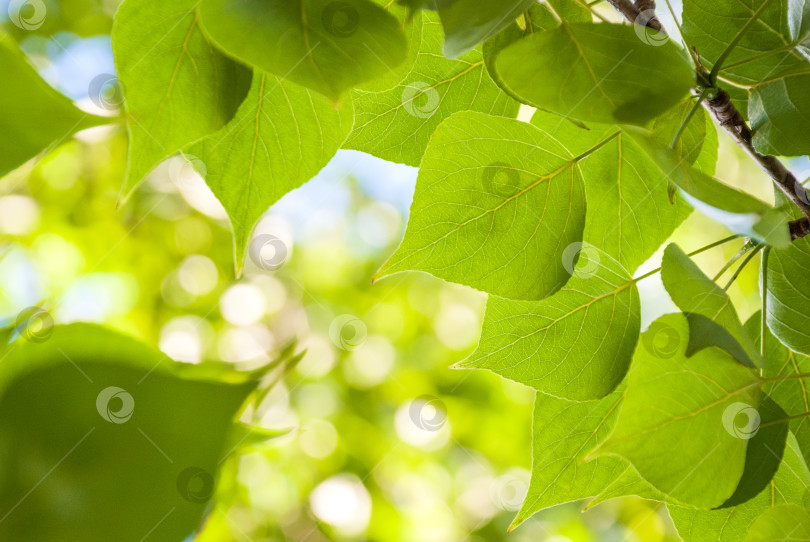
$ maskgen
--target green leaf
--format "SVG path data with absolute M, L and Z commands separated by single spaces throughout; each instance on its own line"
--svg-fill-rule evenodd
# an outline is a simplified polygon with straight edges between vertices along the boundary
M 406 59 L 408 46 L 402 29 L 396 18 L 381 7 L 367 0 L 309 0 L 298 2 L 283 0 L 201 0 L 198 12 L 206 32 L 216 44 L 230 55 L 248 64 L 317 91 L 336 102 L 347 89 L 378 76 L 388 74 Z
M 755 86 L 768 81 L 778 79 L 787 74 L 807 71 L 806 59 L 802 57 L 810 34 L 807 17 L 810 13 L 810 4 L 803 0 L 776 0 L 771 2 L 753 25 L 746 32 L 726 60 L 720 73 L 723 78 L 742 86 Z M 682 29 L 685 41 L 696 49 L 704 66 L 711 69 L 715 62 L 762 5 L 764 0 L 720 0 L 709 2 L 702 0 L 684 0 Z
M 494 2 L 487 0 L 454 0 L 440 4 L 438 12 L 443 26 L 445 37 L 443 49 L 444 55 L 448 58 L 453 59 L 472 49 L 489 37 L 496 34 L 510 24 L 524 11 L 536 3 L 536 0 L 518 0 L 510 2 Z
M 619 135 L 602 146 L 581 162 L 580 166 L 585 180 L 589 225 L 585 240 L 592 245 L 616 257 L 627 270 L 632 272 L 652 255 L 692 211 L 684 202 L 670 203 L 667 193 L 668 180 L 670 171 L 650 158 L 633 138 L 618 126 L 591 124 L 589 129 L 583 129 L 557 116 L 537 111 L 531 121 L 550 138 L 564 143 L 574 153 L 583 153 L 600 141 L 619 131 Z
M 187 153 L 194 157 L 191 161 L 196 166 L 204 165 L 206 182 L 226 209 L 234 232 L 236 272 L 241 270 L 252 229 L 263 213 L 287 192 L 301 185 L 315 175 L 332 157 L 350 132 L 353 118 L 351 104 L 346 105 L 338 110 L 324 97 L 294 83 L 257 71 L 249 94 L 231 122 L 216 133 L 188 148 Z
M 484 42 L 483 49 L 483 55 L 488 74 L 499 87 L 515 99 L 519 101 L 519 97 L 511 94 L 498 73 L 495 65 L 498 54 L 510 45 L 537 32 L 548 30 L 558 27 L 563 20 L 571 22 L 590 22 L 592 18 L 590 12 L 587 8 L 579 6 L 574 0 L 557 0 L 553 3 L 536 3 L 526 10 L 521 18 Z
M 695 168 L 690 167 L 677 159 L 674 153 L 647 140 L 641 134 L 633 137 L 644 152 L 668 174 L 668 180 L 680 189 L 680 193 L 689 204 L 708 217 L 721 223 L 733 232 L 752 237 L 757 241 L 776 247 L 784 247 L 790 243 L 788 224 L 790 218 L 782 208 L 777 209 L 748 194 L 719 181 Z
M 715 346 L 724 350 L 740 363 L 749 367 L 755 368 L 756 364 L 734 336 L 723 326 L 703 314 L 693 313 L 684 313 L 689 323 L 689 341 L 686 351 L 686 356 L 690 357 L 695 353 L 708 347 Z
M 268 429 L 258 426 L 237 422 L 233 426 L 228 434 L 225 449 L 230 453 L 247 449 L 251 449 L 268 441 L 290 434 L 291 429 Z
M 719 143 L 716 129 L 709 114 L 701 106 L 696 112 L 677 141 L 674 151 L 677 157 L 693 165 L 699 170 L 708 175 L 714 175 L 718 157 Z M 669 147 L 680 126 L 696 102 L 692 99 L 686 99 L 656 119 L 653 125 L 653 138 L 660 146 Z
M 421 166 L 407 230 L 401 245 L 375 276 L 380 277 L 407 270 L 424 271 L 449 281 L 467 285 L 486 292 L 515 299 L 542 299 L 560 288 L 569 279 L 563 253 L 570 245 L 581 241 L 585 218 L 585 193 L 577 157 L 527 123 L 470 112 L 455 115 L 440 125 L 434 134 Z
M 588 22 L 593 22 L 593 17 L 591 11 L 587 4 L 586 0 L 545 0 L 548 7 L 558 16 L 560 20 L 571 23 Z
M 810 541 L 810 514 L 804 507 L 793 504 L 785 504 L 773 508 L 763 513 L 752 526 L 744 542 L 770 542 L 775 540 L 797 542 L 805 542 Z
M 757 151 L 763 154 L 794 156 L 810 154 L 810 74 L 801 74 L 774 80 L 751 89 L 748 113 L 753 133 L 753 144 Z M 806 67 L 810 73 L 810 63 Z
M 756 519 L 775 505 L 787 503 L 802 503 L 807 494 L 807 488 L 810 484 L 810 472 L 800 453 L 795 437 L 789 433 L 787 440 L 783 459 L 771 483 L 754 498 L 736 506 L 710 510 L 701 510 L 668 503 L 667 507 L 678 533 L 685 542 L 737 542 L 744 539 Z
M 785 411 L 789 416 L 797 416 L 790 423 L 790 430 L 795 434 L 806 461 L 810 461 L 810 419 L 800 415 L 810 411 L 810 394 L 805 380 L 794 377 L 798 375 L 810 373 L 810 357 L 794 352 L 785 346 L 768 330 L 765 342 L 765 356 L 768 361 L 765 376 L 771 378 L 787 377 L 787 379 L 776 381 L 766 386 L 765 390 Z M 749 318 L 745 325 L 750 336 L 755 337 L 759 346 L 761 339 L 761 312 L 757 312 Z
M 742 347 L 750 358 L 758 367 L 763 367 L 764 363 L 758 349 L 744 328 L 731 301 L 726 292 L 702 272 L 698 266 L 674 243 L 666 248 L 663 256 L 661 276 L 664 286 L 675 304 L 684 312 L 700 314 L 717 323 L 727 330 Z
M 247 92 L 250 72 L 217 52 L 201 31 L 196 12 L 197 1 L 155 2 L 148 0 L 126 0 L 119 9 L 112 32 L 112 44 L 118 78 L 123 88 L 129 141 L 128 166 L 121 197 L 126 198 L 143 178 L 162 161 L 178 152 L 183 147 L 221 128 L 230 120 Z
M 577 263 L 572 263 L 576 253 L 569 254 L 573 276 L 562 290 L 540 302 L 508 300 L 491 295 L 488 301 L 479 345 L 471 356 L 456 366 L 467 368 L 483 368 L 557 397 L 580 401 L 604 397 L 614 390 L 625 375 L 637 341 L 640 324 L 640 311 L 637 287 L 627 272 L 609 255 L 589 245 L 580 245 Z
M 199 526 L 213 491 L 219 465 L 229 451 L 225 446 L 236 415 L 257 383 L 223 364 L 195 365 L 177 363 L 133 339 L 96 326 L 75 324 L 54 328 L 51 338 L 41 343 L 18 341 L 6 349 L 0 371 L 0 477 L 4 481 L 0 502 L 3 512 L 0 535 L 4 540 L 27 541 L 78 539 L 89 541 L 126 540 L 150 534 L 156 540 L 183 540 Z M 54 513 L 63 506 L 69 506 L 71 513 Z
M 3 83 L 0 87 L 0 105 L 3 111 L 0 115 L 0 176 L 3 176 L 47 148 L 59 145 L 79 130 L 104 123 L 109 120 L 87 114 L 77 109 L 69 99 L 55 90 L 42 80 L 22 52 L 18 50 L 9 38 L 0 34 L 0 71 L 3 75 Z
M 419 15 L 411 17 L 409 8 L 398 3 L 394 4 L 389 0 L 372 0 L 396 18 L 404 32 L 407 43 L 407 50 L 405 60 L 396 66 L 387 70 L 373 79 L 365 81 L 357 85 L 358 89 L 371 92 L 378 92 L 387 90 L 392 88 L 402 81 L 408 74 L 412 68 L 418 56 L 422 41 L 423 18 Z
M 602 458 L 582 464 L 584 457 L 608 436 L 614 425 L 619 412 L 624 389 L 619 389 L 599 400 L 576 402 L 537 393 L 534 408 L 532 436 L 532 475 L 530 485 L 523 504 L 512 524 L 513 529 L 540 510 L 560 504 L 593 496 L 597 494 L 627 467 L 626 463 L 615 457 Z
M 789 421 L 785 412 L 777 403 L 768 396 L 764 395 L 751 426 L 756 428 L 756 433 L 749 439 L 746 454 L 744 471 L 739 484 L 731 497 L 723 504 L 722 508 L 731 508 L 744 503 L 756 497 L 759 493 L 767 488 L 773 479 L 782 460 L 785 450 Z M 742 419 L 747 423 L 745 412 L 741 412 Z
M 496 62 L 497 70 L 510 92 L 523 98 L 524 103 L 587 122 L 618 123 L 642 125 L 661 114 L 681 100 L 694 83 L 694 73 L 684 52 L 669 41 L 658 47 L 648 45 L 638 38 L 633 27 L 628 25 L 581 23 L 565 23 L 553 30 L 536 33 L 510 46 L 499 54 Z
M 483 45 L 483 56 L 488 75 L 506 92 L 506 88 L 495 67 L 496 58 L 501 51 L 510 45 L 537 32 L 554 28 L 560 25 L 560 21 L 548 4 L 535 3 L 526 11 L 521 19 L 514 21 L 497 34 L 486 40 Z M 511 97 L 518 99 L 515 95 Z
M 810 260 L 810 240 L 806 237 L 794 241 L 784 248 L 770 250 L 767 259 L 767 284 L 765 289 L 767 297 L 767 324 L 773 334 L 791 350 L 810 355 L 810 334 L 807 330 L 810 320 L 806 315 L 806 308 L 803 302 L 810 294 L 805 285 L 806 265 Z M 790 218 L 797 219 L 803 216 L 800 210 L 794 206 L 782 192 L 774 188 L 776 205 L 785 208 Z M 797 182 L 795 188 L 802 198 L 810 198 L 810 194 Z
M 518 114 L 519 104 L 502 92 L 487 74 L 480 49 L 475 49 L 454 60 L 448 60 L 441 55 L 441 27 L 435 14 L 424 13 L 423 40 L 421 49 L 413 69 L 401 84 L 387 92 L 371 93 L 355 91 L 353 101 L 356 114 L 354 129 L 344 148 L 362 151 L 386 160 L 419 166 L 431 135 L 440 123 L 454 113 L 467 110 L 514 118 Z
M 753 142 L 757 151 L 764 154 L 789 155 L 802 155 L 810 153 L 810 132 L 806 121 L 810 116 L 810 63 L 807 58 L 810 46 L 810 3 L 803 0 L 777 0 L 771 2 L 743 36 L 726 60 L 720 72 L 722 78 L 750 92 L 748 114 L 754 134 Z M 762 4 L 762 1 L 742 2 L 727 0 L 708 3 L 697 0 L 685 0 L 683 30 L 685 39 L 700 53 L 704 65 L 710 68 Z
M 629 460 L 642 476 L 657 489 L 677 500 L 696 507 L 709 508 L 721 505 L 734 493 L 743 473 L 749 432 L 736 428 L 734 415 L 740 408 L 757 409 L 760 403 L 762 381 L 722 350 L 712 348 L 700 351 L 689 359 L 685 354 L 688 341 L 688 322 L 682 313 L 662 316 L 657 322 L 671 329 L 676 340 L 671 349 L 645 348 L 650 342 L 650 330 L 642 336 L 643 347 L 636 351 L 628 380 L 624 403 L 613 433 L 592 455 L 616 454 Z

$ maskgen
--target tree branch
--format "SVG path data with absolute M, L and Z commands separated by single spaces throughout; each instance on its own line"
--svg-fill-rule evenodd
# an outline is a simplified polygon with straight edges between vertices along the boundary
M 715 117 L 720 124 L 739 146 L 745 150 L 771 178 L 774 183 L 801 211 L 805 216 L 789 223 L 791 238 L 794 240 L 810 234 L 810 195 L 792 173 L 774 156 L 760 154 L 754 148 L 752 141 L 752 132 L 725 90 L 719 89 L 715 98 L 703 102 L 704 107 Z M 655 0 L 607 0 L 629 21 L 634 24 L 641 13 L 655 7 Z M 653 16 L 642 21 L 646 26 L 664 32 L 659 20 Z M 698 77 L 699 81 L 705 81 L 706 77 L 698 68 Z M 699 89 L 693 89 L 693 94 L 700 94 Z

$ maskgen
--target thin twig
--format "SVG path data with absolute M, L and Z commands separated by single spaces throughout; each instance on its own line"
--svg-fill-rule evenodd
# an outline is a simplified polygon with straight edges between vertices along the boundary
M 794 240 L 810 234 L 810 195 L 792 173 L 775 156 L 759 154 L 754 148 L 750 128 L 725 91 L 718 89 L 716 98 L 704 101 L 703 105 L 717 120 L 725 130 L 757 163 L 770 177 L 777 186 L 804 214 L 803 218 L 790 222 L 789 226 L 791 237 Z M 654 0 L 638 0 L 634 3 L 630 0 L 607 0 L 629 21 L 634 23 L 641 12 L 654 8 Z M 659 21 L 654 17 L 644 21 L 647 26 L 663 32 Z M 705 82 L 708 78 L 699 65 L 698 80 Z M 702 92 L 698 89 L 694 89 L 693 94 L 698 95 Z

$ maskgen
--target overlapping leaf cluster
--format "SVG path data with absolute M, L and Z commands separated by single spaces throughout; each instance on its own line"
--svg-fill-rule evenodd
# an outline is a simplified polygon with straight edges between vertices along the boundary
M 112 39 L 119 77 L 125 92 L 124 119 L 131 135 L 126 195 L 160 162 L 178 152 L 188 155 L 226 209 L 233 225 L 237 268 L 241 265 L 253 225 L 269 205 L 316 174 L 339 148 L 354 149 L 420 168 L 410 221 L 401 245 L 376 276 L 415 270 L 486 292 L 489 296 L 479 347 L 461 366 L 485 368 L 537 390 L 532 484 L 515 525 L 542 508 L 589 497 L 592 504 L 623 495 L 637 495 L 666 503 L 684 540 L 765 540 L 810 529 L 806 509 L 810 436 L 805 423 L 810 401 L 803 379 L 810 357 L 810 246 L 805 238 L 791 241 L 787 222 L 800 216 L 778 197 L 776 208 L 714 178 L 718 141 L 713 120 L 695 104 L 696 73 L 714 68 L 711 82 L 728 89 L 752 127 L 757 151 L 788 156 L 807 155 L 810 138 L 810 3 L 799 0 L 684 0 L 682 33 L 687 48 L 647 27 L 599 21 L 584 0 L 489 2 L 481 0 L 210 0 L 163 3 L 126 0 L 117 16 Z M 682 313 L 663 316 L 641 334 L 637 268 L 660 248 L 694 208 L 763 250 L 766 313 L 743 324 L 725 292 L 676 245 L 666 247 L 661 271 L 665 287 Z M 15 165 L 65 133 L 56 125 L 52 133 L 19 140 Z M 32 73 L 3 48 L 3 63 L 30 78 Z M 35 99 L 52 108 L 69 107 L 42 89 Z M 522 105 L 537 108 L 530 122 L 516 120 Z M 24 91 L 10 86 L 4 99 Z

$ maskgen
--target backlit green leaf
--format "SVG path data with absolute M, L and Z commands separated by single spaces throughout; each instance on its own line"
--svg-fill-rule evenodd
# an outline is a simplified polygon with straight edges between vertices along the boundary
M 670 203 L 667 192 L 670 171 L 650 158 L 638 142 L 618 126 L 591 124 L 587 131 L 558 116 L 538 111 L 531 121 L 550 138 L 564 143 L 574 155 L 581 153 L 618 131 L 619 135 L 602 146 L 580 163 L 586 187 L 589 226 L 585 239 L 588 243 L 616 257 L 627 270 L 632 272 L 653 254 L 692 211 L 684 202 Z
M 444 55 L 448 58 L 456 58 L 468 51 L 489 37 L 499 32 L 513 21 L 525 10 L 535 4 L 537 0 L 518 0 L 507 2 L 493 2 L 489 0 L 453 0 L 441 4 L 438 10 L 444 31 L 445 37 L 443 49 Z
M 670 504 L 667 507 L 678 533 L 685 542 L 737 542 L 744 539 L 758 517 L 776 505 L 788 503 L 802 504 L 807 494 L 807 488 L 810 483 L 810 473 L 801 455 L 795 437 L 789 433 L 787 440 L 784 457 L 771 483 L 752 499 L 733 507 L 726 507 L 713 510 L 703 510 Z
M 294 83 L 257 71 L 250 92 L 232 121 L 218 132 L 188 148 L 187 153 L 192 156 L 192 164 L 202 168 L 206 182 L 226 209 L 234 234 L 236 271 L 241 270 L 251 232 L 256 222 L 268 208 L 285 194 L 313 177 L 331 159 L 350 131 L 353 118 L 351 104 L 346 104 L 338 110 L 324 97 Z
M 122 196 L 127 197 L 136 186 L 155 166 L 187 145 L 221 128 L 231 119 L 246 94 L 250 80 L 250 72 L 216 51 L 203 34 L 196 13 L 197 1 L 183 0 L 175 2 L 153 2 L 149 0 L 126 0 L 119 9 L 112 32 L 112 44 L 118 78 L 123 88 L 129 140 L 129 158 Z
M 638 37 L 632 26 L 601 23 L 565 23 L 556 29 L 536 33 L 510 46 L 499 54 L 496 62 L 497 70 L 509 90 L 530 105 L 584 121 L 643 125 L 679 102 L 694 83 L 693 71 L 685 54 L 670 41 L 658 47 L 647 44 Z M 636 77 L 640 70 L 647 75 L 643 78 Z
M 763 84 L 751 89 L 748 113 L 753 133 L 753 143 L 759 153 L 768 154 L 794 156 L 810 154 L 810 61 L 806 66 L 806 73 L 782 78 Z
M 317 91 L 336 102 L 347 89 L 378 76 L 388 74 L 407 58 L 407 42 L 399 22 L 382 7 L 368 0 L 303 0 L 299 2 L 284 0 L 202 0 L 199 4 L 199 12 L 202 24 L 213 41 L 227 53 L 248 64 Z
M 579 401 L 605 397 L 618 385 L 626 373 L 639 334 L 640 314 L 637 288 L 627 272 L 611 257 L 589 245 L 579 245 L 569 254 L 573 276 L 562 290 L 547 299 L 538 302 L 510 300 L 489 296 L 480 342 L 475 352 L 457 366 L 468 368 L 485 368 L 503 376 L 555 396 Z
M 571 244 L 581 241 L 585 218 L 585 193 L 577 158 L 531 125 L 517 121 L 469 112 L 455 115 L 443 123 L 434 134 L 421 166 L 407 230 L 402 244 L 377 274 L 383 276 L 406 270 L 421 270 L 449 281 L 465 284 L 486 292 L 515 299 L 541 299 L 560 288 L 571 276 L 565 265 L 564 252 Z
M 794 377 L 797 375 L 810 373 L 810 357 L 792 351 L 781 343 L 768 329 L 765 344 L 765 357 L 769 361 L 764 375 L 770 378 L 785 377 L 789 378 L 768 384 L 765 389 L 769 395 L 785 410 L 788 415 L 797 417 L 790 422 L 790 429 L 795 435 L 806 461 L 810 459 L 810 419 L 800 415 L 810 411 L 810 395 L 806 381 Z M 757 312 L 749 318 L 745 325 L 750 336 L 755 337 L 759 346 L 761 339 L 761 312 Z
M 657 489 L 681 502 L 703 508 L 720 506 L 733 494 L 742 476 L 750 431 L 748 427 L 737 428 L 735 415 L 746 409 L 759 408 L 762 382 L 751 370 L 742 366 L 722 350 L 712 348 L 700 351 L 689 359 L 685 354 L 688 338 L 688 323 L 682 314 L 662 316 L 657 322 L 671 330 L 676 340 L 670 349 L 646 348 L 651 333 L 662 333 L 659 329 L 646 332 L 640 341 L 645 347 L 637 349 L 629 376 L 623 405 L 613 433 L 596 451 L 594 455 L 615 454 L 628 459 L 641 475 Z
M 699 108 L 694 115 L 678 139 L 674 150 L 677 156 L 708 175 L 714 175 L 718 156 L 718 134 L 711 117 L 703 108 Z M 683 101 L 656 119 L 653 125 L 653 138 L 662 146 L 668 147 L 694 105 L 694 100 L 689 99 Z
M 23 54 L 8 38 L 0 34 L 0 71 L 3 75 L 3 82 L 0 86 L 0 106 L 2 110 L 0 117 L 0 177 L 4 175 L 47 148 L 57 146 L 69 138 L 77 131 L 106 122 L 106 120 L 84 113 L 73 106 L 70 100 L 55 90 L 42 80 Z
M 683 311 L 702 315 L 724 327 L 742 347 L 751 359 L 760 367 L 764 366 L 759 350 L 745 330 L 727 293 L 701 271 L 699 267 L 675 244 L 670 244 L 664 251 L 661 276 L 664 286 L 675 304 Z
M 810 513 L 802 506 L 794 504 L 785 504 L 773 508 L 761 514 L 750 529 L 744 542 L 769 542 L 776 541 L 805 542 L 810 541 Z
M 733 232 L 752 237 L 756 240 L 774 247 L 783 247 L 788 245 L 790 241 L 788 222 L 790 218 L 783 209 L 773 207 L 745 192 L 719 181 L 697 169 L 689 166 L 677 158 L 674 152 L 652 143 L 640 135 L 633 136 L 643 152 L 667 174 L 667 179 L 679 189 L 681 194 L 688 203 L 705 215 L 721 223 Z
M 398 86 L 385 92 L 369 93 L 358 91 L 354 92 L 355 126 L 344 148 L 362 151 L 387 160 L 418 167 L 431 135 L 440 123 L 454 113 L 467 110 L 515 118 L 520 105 L 501 91 L 487 73 L 480 48 L 471 51 L 454 60 L 445 59 L 441 53 L 442 30 L 436 14 L 424 13 L 423 38 L 422 47 L 412 71 Z
M 720 76 L 734 85 L 749 90 L 748 116 L 754 133 L 753 143 L 756 149 L 762 154 L 799 155 L 810 153 L 810 134 L 806 121 L 810 116 L 810 93 L 807 89 L 810 79 L 810 62 L 807 55 L 810 47 L 810 4 L 804 0 L 776 0 L 770 2 L 754 23 L 747 29 L 722 66 Z M 763 4 L 763 0 L 705 2 L 698 0 L 684 0 L 683 30 L 685 39 L 700 53 L 703 65 L 711 67 Z
M 620 389 L 599 400 L 576 402 L 557 398 L 541 393 L 536 394 L 534 410 L 532 436 L 532 478 L 525 500 L 513 523 L 515 527 L 540 510 L 559 504 L 594 496 L 627 468 L 627 464 L 617 457 L 604 457 L 582 464 L 583 458 L 608 436 L 614 425 L 619 412 L 624 390 Z

